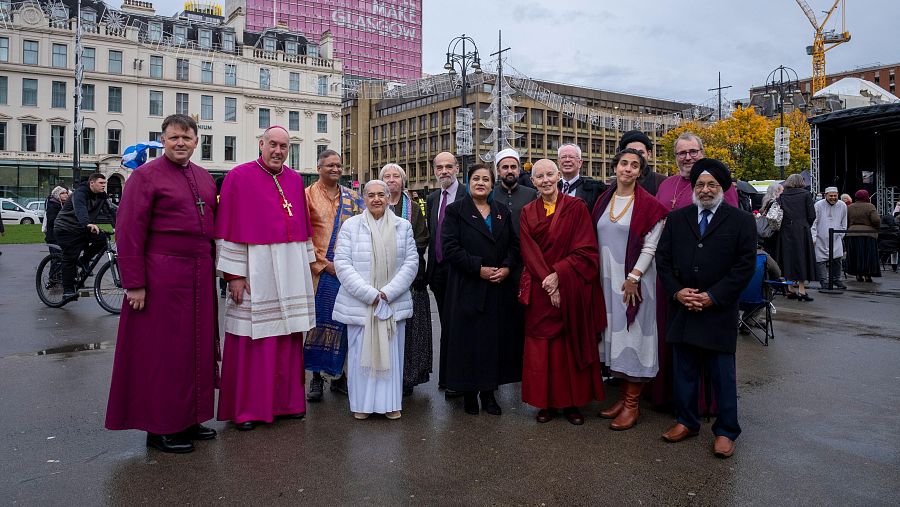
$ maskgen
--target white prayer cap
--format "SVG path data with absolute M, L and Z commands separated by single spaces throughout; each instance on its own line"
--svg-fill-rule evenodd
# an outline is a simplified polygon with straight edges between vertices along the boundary
M 834 186 L 830 186 L 832 187 L 827 187 L 824 191 L 824 193 L 832 193 L 830 192 L 838 193 L 838 188 Z
M 497 165 L 505 158 L 515 158 L 518 163 L 520 159 L 518 152 L 514 149 L 508 148 L 500 151 L 495 155 L 495 165 Z

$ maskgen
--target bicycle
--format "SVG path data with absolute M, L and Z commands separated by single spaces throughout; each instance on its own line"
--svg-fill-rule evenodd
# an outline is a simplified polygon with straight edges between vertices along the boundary
M 120 314 L 125 295 L 125 291 L 122 286 L 117 263 L 115 243 L 112 232 L 100 231 L 106 244 L 105 249 L 93 257 L 87 266 L 77 262 L 76 285 L 76 293 L 81 293 L 90 277 L 94 276 L 93 294 L 99 305 L 109 313 Z M 74 299 L 64 300 L 61 273 L 62 251 L 57 245 L 51 245 L 51 253 L 41 260 L 37 268 L 35 282 L 38 295 L 41 301 L 46 305 L 52 308 L 61 308 Z M 93 271 L 105 256 L 107 262 L 100 267 L 95 277 Z M 91 294 L 89 288 L 87 296 Z

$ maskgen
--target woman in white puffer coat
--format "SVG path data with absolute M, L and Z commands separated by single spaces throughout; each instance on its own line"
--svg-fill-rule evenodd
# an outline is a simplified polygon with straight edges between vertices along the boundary
M 341 284 L 333 310 L 333 319 L 347 325 L 348 341 L 347 374 L 350 409 L 356 419 L 364 419 L 373 413 L 383 414 L 390 419 L 397 419 L 401 416 L 405 320 L 412 316 L 412 302 L 410 288 L 418 269 L 418 256 L 410 222 L 390 212 L 386 213 L 388 192 L 387 186 L 382 180 L 372 180 L 365 185 L 363 193 L 366 209 L 362 214 L 350 218 L 342 225 L 337 239 L 334 260 L 335 271 Z

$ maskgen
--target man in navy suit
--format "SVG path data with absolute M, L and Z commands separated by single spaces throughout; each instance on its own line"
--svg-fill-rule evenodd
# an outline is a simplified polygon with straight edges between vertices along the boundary
M 753 215 L 723 202 L 725 193 L 732 185 L 730 170 L 718 160 L 703 158 L 694 163 L 690 173 L 694 204 L 670 212 L 656 252 L 657 268 L 667 296 L 671 299 L 667 318 L 666 341 L 673 345 L 674 386 L 677 423 L 661 437 L 668 442 L 678 442 L 699 433 L 698 397 L 701 370 L 709 371 L 719 413 L 712 429 L 715 436 L 713 451 L 716 456 L 726 458 L 734 453 L 734 442 L 741 431 L 738 421 L 735 364 L 739 297 L 753 276 L 755 269 L 757 235 Z
M 446 349 L 444 311 L 444 300 L 447 284 L 448 266 L 444 261 L 441 240 L 441 235 L 446 206 L 465 196 L 466 192 L 465 187 L 459 183 L 457 176 L 459 172 L 459 166 L 456 158 L 451 152 L 441 152 L 435 158 L 433 162 L 434 173 L 439 185 L 426 199 L 426 214 L 429 231 L 428 255 L 426 269 L 426 276 L 430 287 L 435 297 L 442 329 L 440 343 L 439 373 L 438 388 L 445 388 L 446 364 Z M 457 396 L 458 392 L 448 391 L 444 394 L 449 397 Z

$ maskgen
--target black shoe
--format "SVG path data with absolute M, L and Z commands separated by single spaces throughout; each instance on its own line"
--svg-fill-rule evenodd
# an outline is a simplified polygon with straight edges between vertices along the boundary
M 310 383 L 309 391 L 308 391 L 306 399 L 310 402 L 317 402 L 322 400 L 323 394 L 324 384 L 324 380 L 322 376 L 315 373 Z
M 300 420 L 304 418 L 305 418 L 305 411 L 300 413 L 288 414 L 284 414 L 276 416 L 274 417 L 277 419 L 289 419 Z
M 210 440 L 216 438 L 217 434 L 216 430 L 204 426 L 200 424 L 196 424 L 181 433 L 182 435 L 189 440 Z
M 330 391 L 340 393 L 348 396 L 348 391 L 346 375 L 342 375 L 335 379 L 330 381 Z
M 403 388 L 402 395 L 405 397 L 411 396 L 413 394 L 414 388 L 413 386 L 408 386 L 404 385 Z
M 804 293 L 805 294 L 800 294 L 797 298 L 798 301 L 812 302 L 815 299 L 811 297 L 808 294 Z
M 836 283 L 833 285 L 835 289 L 844 290 L 848 289 L 847 288 L 847 286 L 845 284 L 841 283 Z
M 786 296 L 787 300 L 788 299 L 794 300 L 799 299 L 797 293 L 793 292 L 789 292 Z
M 484 411 L 492 415 L 501 415 L 502 411 L 495 398 L 493 391 L 482 391 L 479 396 L 481 401 L 481 405 Z
M 477 394 L 477 393 L 473 391 L 471 392 L 464 392 L 464 409 L 467 414 L 478 415 L 480 411 Z
M 457 391 L 449 389 L 445 389 L 445 399 L 451 399 L 460 397 L 464 395 L 464 393 L 460 391 Z
M 248 431 L 253 430 L 256 426 L 254 422 L 252 421 L 245 421 L 247 422 L 239 423 L 235 423 L 235 427 L 237 430 L 244 431 Z
M 64 292 L 63 296 L 63 302 L 69 302 L 77 300 L 79 296 L 77 292 Z
M 163 435 L 150 433 L 148 431 L 146 445 L 163 452 L 180 454 L 194 452 L 194 447 L 192 443 L 180 433 L 176 434 Z

